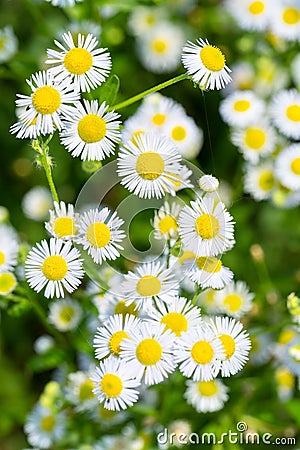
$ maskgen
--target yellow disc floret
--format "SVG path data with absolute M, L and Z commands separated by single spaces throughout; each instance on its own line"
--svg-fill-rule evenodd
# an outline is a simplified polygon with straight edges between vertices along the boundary
M 204 47 L 200 50 L 200 57 L 205 67 L 209 70 L 215 72 L 222 70 L 224 67 L 226 62 L 224 54 L 223 54 L 219 48 L 214 46 L 209 45 Z
M 187 134 L 186 129 L 183 127 L 179 125 L 173 128 L 171 134 L 173 140 L 177 141 L 181 141 L 185 139 Z
M 67 70 L 72 74 L 81 75 L 87 72 L 91 67 L 93 63 L 93 58 L 89 51 L 83 48 L 73 48 L 68 51 L 65 56 L 64 60 L 64 64 Z
M 245 142 L 247 146 L 251 149 L 255 150 L 259 150 L 262 148 L 266 141 L 266 136 L 264 131 L 258 128 L 248 128 L 245 133 Z
M 203 214 L 196 219 L 195 226 L 196 231 L 199 236 L 203 239 L 211 239 L 215 237 L 218 233 L 220 228 L 220 224 L 218 219 L 214 216 L 210 214 Z
M 251 3 L 248 8 L 249 8 L 249 12 L 254 15 L 258 15 L 264 12 L 265 6 L 263 2 L 261 1 L 255 1 Z
M 235 111 L 239 112 L 243 112 L 247 111 L 250 107 L 251 105 L 249 101 L 247 100 L 238 100 L 234 103 L 233 107 Z
M 75 234 L 77 230 L 73 219 L 69 217 L 59 217 L 55 219 L 53 229 L 55 234 L 60 238 L 67 236 L 71 236 Z
M 216 273 L 220 271 L 222 267 L 222 262 L 218 259 L 214 257 L 210 257 L 202 256 L 203 257 L 198 257 L 196 260 L 197 265 L 200 270 L 203 270 L 210 273 Z
M 298 9 L 291 7 L 290 8 L 286 8 L 283 13 L 282 18 L 285 23 L 289 25 L 293 25 L 297 24 L 300 20 L 300 13 Z
M 43 86 L 35 90 L 32 96 L 32 102 L 33 106 L 37 112 L 44 115 L 51 114 L 57 111 L 61 104 L 61 96 L 58 90 L 51 86 Z
M 110 242 L 111 234 L 109 227 L 105 224 L 101 222 L 96 222 L 88 226 L 86 237 L 88 241 L 89 241 L 91 245 L 97 248 L 101 248 L 104 247 Z
M 116 356 L 119 356 L 120 354 L 121 349 L 120 346 L 121 343 L 124 338 L 128 338 L 128 334 L 123 330 L 119 330 L 121 331 L 118 331 L 113 334 L 112 335 L 109 340 L 109 348 L 112 353 Z
M 160 232 L 163 234 L 167 233 L 170 234 L 172 230 L 175 232 L 176 232 L 178 227 L 175 218 L 171 216 L 166 216 L 160 220 L 158 225 L 159 227 Z
M 106 133 L 106 123 L 104 119 L 95 114 L 86 114 L 78 123 L 78 133 L 80 137 L 84 142 L 89 143 L 93 143 L 101 141 L 105 137 Z
M 200 381 L 198 384 L 198 390 L 201 395 L 211 397 L 209 396 L 214 396 L 217 392 L 218 390 L 216 382 L 213 380 L 209 381 Z
M 191 350 L 191 355 L 194 361 L 198 364 L 207 364 L 211 362 L 213 358 L 214 354 L 214 352 L 213 348 L 210 343 L 209 343 L 205 341 L 197 341 L 193 346 Z
M 149 275 L 145 275 L 147 276 L 144 276 L 138 281 L 136 286 L 136 290 L 141 296 L 150 297 L 157 295 L 160 292 L 161 288 L 161 283 L 159 279 L 155 276 Z
M 0 252 L 0 266 L 4 264 L 5 263 L 5 259 L 6 259 L 5 255 L 1 250 Z
M 179 336 L 188 329 L 188 322 L 186 318 L 183 314 L 176 312 L 171 312 L 167 314 L 161 319 L 161 323 L 166 325 L 166 329 L 170 329 L 172 331 L 178 336 Z
M 226 296 L 223 301 L 224 306 L 228 308 L 230 312 L 234 312 L 239 311 L 243 304 L 242 298 L 239 295 L 235 294 L 230 294 Z
M 223 334 L 219 336 L 220 341 L 221 340 L 225 354 L 226 360 L 228 360 L 234 354 L 235 350 L 235 342 L 233 338 L 229 335 L 225 334 Z
M 154 152 L 144 152 L 138 156 L 136 164 L 136 170 L 139 175 L 143 178 L 147 180 L 154 180 L 161 176 L 164 170 L 164 161 L 162 157 L 158 153 Z
M 295 158 L 291 163 L 291 169 L 294 174 L 299 175 L 300 175 L 300 156 L 299 158 Z
M 114 374 L 105 374 L 102 379 L 101 384 L 101 388 L 106 397 L 114 398 L 118 396 L 122 392 L 123 386 L 123 385 L 122 381 L 120 377 Z
M 62 256 L 58 255 L 54 255 L 47 257 L 44 261 L 41 269 L 45 277 L 49 280 L 58 281 L 63 279 L 67 273 L 68 269 L 68 267 L 66 261 Z
M 42 430 L 49 433 L 52 431 L 56 424 L 56 421 L 54 416 L 52 415 L 48 415 L 50 416 L 45 416 L 41 418 L 40 425 Z
M 0 274 L 0 294 L 4 295 L 9 293 L 12 292 L 17 284 L 17 282 L 15 276 L 11 273 L 4 273 Z
M 136 356 L 139 362 L 144 365 L 147 366 L 154 365 L 161 359 L 162 353 L 162 348 L 159 342 L 156 340 L 152 338 L 148 338 L 143 340 L 138 344 L 138 345 L 136 349 Z

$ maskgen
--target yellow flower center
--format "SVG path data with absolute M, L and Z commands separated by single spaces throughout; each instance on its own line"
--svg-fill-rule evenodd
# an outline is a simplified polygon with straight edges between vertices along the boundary
M 157 152 L 145 152 L 139 155 L 137 159 L 136 166 L 136 170 L 139 175 L 143 178 L 147 180 L 154 180 L 158 178 L 163 173 L 165 164 L 163 159 Z
M 243 112 L 247 111 L 250 107 L 251 105 L 249 101 L 247 100 L 238 100 L 234 103 L 233 107 L 235 111 L 239 112 Z
M 10 273 L 3 273 L 1 274 L 0 275 L 0 294 L 7 294 L 11 292 L 15 287 L 17 283 L 14 275 Z
M 256 128 L 248 128 L 245 133 L 245 142 L 248 147 L 254 150 L 259 150 L 265 144 L 266 140 L 266 136 L 264 131 L 260 129 Z
M 127 306 L 125 302 L 125 300 L 120 300 L 116 305 L 114 309 L 114 313 L 117 314 L 122 314 L 124 318 L 126 314 L 130 314 L 136 316 L 138 315 L 138 311 L 134 302 Z
M 87 240 L 91 243 L 91 245 L 97 248 L 101 248 L 104 247 L 110 242 L 111 234 L 109 227 L 105 224 L 101 222 L 96 222 L 89 225 L 86 235 Z
M 79 399 L 81 402 L 94 398 L 93 390 L 94 386 L 92 381 L 90 380 L 86 380 L 80 385 L 79 392 Z
M 138 142 L 137 138 L 143 134 L 145 130 L 141 129 L 142 130 L 138 130 L 133 133 L 131 137 L 131 140 L 134 145 L 138 146 Z
M 112 335 L 109 340 L 109 348 L 110 350 L 115 356 L 119 356 L 121 350 L 120 345 L 123 339 L 128 337 L 128 335 L 125 331 L 121 330 L 119 331 L 118 331 L 113 334 Z
M 228 294 L 223 301 L 224 306 L 228 308 L 230 312 L 234 312 L 239 311 L 241 307 L 243 304 L 242 298 L 239 295 L 235 294 Z
M 150 297 L 157 295 L 160 292 L 161 288 L 161 283 L 159 279 L 155 276 L 149 275 L 145 275 L 147 276 L 144 276 L 138 281 L 136 286 L 136 290 L 141 296 Z
M 262 13 L 264 11 L 265 7 L 264 3 L 261 1 L 253 1 L 249 6 L 249 12 L 254 15 L 258 15 Z
M 70 306 L 66 306 L 62 308 L 60 312 L 60 318 L 63 322 L 68 323 L 71 321 L 74 316 L 75 312 L 73 308 Z
M 101 384 L 101 388 L 103 392 L 106 396 L 107 397 L 113 398 L 118 396 L 122 392 L 123 386 L 123 385 L 122 381 L 120 377 L 114 374 L 105 374 L 102 379 Z
M 50 416 L 44 416 L 41 420 L 40 425 L 42 430 L 49 433 L 52 431 L 56 424 L 56 421 L 54 416 L 52 415 L 48 415 Z
M 223 334 L 219 336 L 220 341 L 221 340 L 225 354 L 226 360 L 228 360 L 234 354 L 235 350 L 235 342 L 233 338 L 229 335 L 225 334 Z
M 196 219 L 195 226 L 196 231 L 199 236 L 204 239 L 211 239 L 215 237 L 218 233 L 220 228 L 220 224 L 218 219 L 212 215 L 210 214 L 203 214 Z
M 183 265 L 185 261 L 191 261 L 196 259 L 196 257 L 195 253 L 191 251 L 185 250 L 182 255 L 178 258 L 179 263 L 182 265 Z
M 217 392 L 218 390 L 216 382 L 213 380 L 209 381 L 200 381 L 198 384 L 198 390 L 201 395 L 211 397 L 209 396 L 214 396 Z
M 211 273 L 215 273 L 220 271 L 222 267 L 222 262 L 218 259 L 213 257 L 209 257 L 203 256 L 202 257 L 198 257 L 196 261 L 199 269 Z
M 209 304 L 214 304 L 215 300 L 215 291 L 212 289 L 210 289 L 207 293 L 206 291 L 205 301 Z
M 167 49 L 167 45 L 165 41 L 160 40 L 156 40 L 152 42 L 152 47 L 155 52 L 160 54 L 165 53 Z
M 291 341 L 296 335 L 296 332 L 293 330 L 283 330 L 280 334 L 278 341 L 281 345 L 284 345 Z
M 204 47 L 200 50 L 200 57 L 202 62 L 207 69 L 211 71 L 216 72 L 221 70 L 224 68 L 226 60 L 224 55 L 219 48 L 209 45 Z
M 72 74 L 81 75 L 85 73 L 92 67 L 93 61 L 92 54 L 91 56 L 90 52 L 83 48 L 73 48 L 68 51 L 65 56 L 64 60 L 64 64 L 67 70 Z
M 210 343 L 209 343 L 205 341 L 197 341 L 193 346 L 191 350 L 191 355 L 194 360 L 197 364 L 207 364 L 211 362 L 213 358 L 214 354 L 214 352 L 213 348 Z
M 299 175 L 300 175 L 300 157 L 297 157 L 299 158 L 295 158 L 292 162 L 291 165 L 291 169 L 294 174 Z
M 59 217 L 55 219 L 54 226 L 54 233 L 60 238 L 67 236 L 75 235 L 77 231 L 75 224 L 73 219 L 69 217 Z
M 143 340 L 138 344 L 138 345 L 136 349 L 136 356 L 139 362 L 145 366 L 154 365 L 161 359 L 162 353 L 162 348 L 159 342 L 152 338 L 148 338 Z
M 1 250 L 0 252 L 0 266 L 4 264 L 5 263 L 5 259 L 6 259 L 5 255 Z
M 176 220 L 171 216 L 166 216 L 159 221 L 159 226 L 158 224 L 161 233 L 165 234 L 166 233 L 170 234 L 172 230 L 176 232 L 178 226 Z
M 80 137 L 84 142 L 89 143 L 93 143 L 101 141 L 105 137 L 106 133 L 106 123 L 102 118 L 95 114 L 88 114 L 79 121 L 78 126 L 78 133 Z
M 58 280 L 62 280 L 64 278 L 68 271 L 68 267 L 66 261 L 62 256 L 58 255 L 53 255 L 48 257 L 44 260 L 44 261 L 41 269 L 45 277 L 49 280 L 58 281 Z
M 51 86 L 42 86 L 36 90 L 32 96 L 32 102 L 33 106 L 37 112 L 44 115 L 51 114 L 57 111 L 61 104 L 61 96 L 58 90 Z
M 299 122 L 300 120 L 300 106 L 296 104 L 295 104 L 287 107 L 286 111 L 286 115 L 288 119 L 294 122 Z
M 300 13 L 298 9 L 291 7 L 286 9 L 285 10 L 283 13 L 282 18 L 285 23 L 289 25 L 293 25 L 297 24 L 300 20 Z
M 164 124 L 166 119 L 166 115 L 165 114 L 157 113 L 153 115 L 152 120 L 152 121 L 155 125 L 160 126 Z
M 269 191 L 274 187 L 275 181 L 273 174 L 271 171 L 266 171 L 262 173 L 261 173 L 259 177 L 258 182 L 260 188 L 265 191 Z
M 178 336 L 179 336 L 188 329 L 188 322 L 186 318 L 183 314 L 176 312 L 171 312 L 167 314 L 161 319 L 161 323 L 166 325 L 166 329 L 170 329 L 172 331 Z
M 286 369 L 284 368 L 279 368 L 281 369 L 277 369 L 275 376 L 276 376 L 277 382 L 281 385 L 285 386 L 289 388 L 293 388 L 294 386 L 295 378 L 293 374 Z
M 172 130 L 172 131 L 171 135 L 173 140 L 177 141 L 181 141 L 185 139 L 187 134 L 185 128 L 181 126 L 175 126 Z

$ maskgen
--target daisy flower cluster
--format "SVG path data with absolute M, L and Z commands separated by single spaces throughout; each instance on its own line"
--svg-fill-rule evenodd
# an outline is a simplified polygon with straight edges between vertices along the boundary
M 244 17 L 245 23 L 237 19 L 239 26 L 243 29 L 251 29 L 255 31 L 259 39 L 269 28 L 277 36 L 268 40 L 268 34 L 257 47 L 257 51 L 261 53 L 253 64 L 248 61 L 239 62 L 236 69 L 232 85 L 224 92 L 226 97 L 220 104 L 220 114 L 224 122 L 230 126 L 230 139 L 242 155 L 244 160 L 244 190 L 252 196 L 256 201 L 268 200 L 280 208 L 292 208 L 298 206 L 300 202 L 300 184 L 299 171 L 297 166 L 300 155 L 299 139 L 300 101 L 297 79 L 294 75 L 298 53 L 297 46 L 291 52 L 290 58 L 294 61 L 289 70 L 281 61 L 277 65 L 272 62 L 272 55 L 276 48 L 285 51 L 289 48 L 289 41 L 299 42 L 300 11 L 298 2 L 290 1 L 282 1 L 276 2 L 276 6 L 267 1 L 255 2 L 246 0 L 240 2 L 230 1 L 225 2 L 228 9 L 238 18 Z M 241 14 L 241 8 L 246 12 Z

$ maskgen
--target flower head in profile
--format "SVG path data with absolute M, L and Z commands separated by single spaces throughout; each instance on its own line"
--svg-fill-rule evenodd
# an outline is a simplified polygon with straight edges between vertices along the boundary
M 82 262 L 79 251 L 73 247 L 70 241 L 66 242 L 52 237 L 49 244 L 46 240 L 43 240 L 30 250 L 25 263 L 25 276 L 31 288 L 38 292 L 45 288 L 44 296 L 47 298 L 57 298 L 64 297 L 64 290 L 71 293 L 79 286 L 84 274 L 82 267 Z
M 74 83 L 76 89 L 82 92 L 88 92 L 103 83 L 109 74 L 111 67 L 111 60 L 110 55 L 106 48 L 97 48 L 98 44 L 96 37 L 89 33 L 86 37 L 79 33 L 77 39 L 77 47 L 75 44 L 71 32 L 63 34 L 62 38 L 64 42 L 63 44 L 55 40 L 55 43 L 60 51 L 48 49 L 47 53 L 48 57 L 46 64 L 55 65 L 48 70 L 59 80 L 67 80 Z
M 0 64 L 10 60 L 16 52 L 17 50 L 18 45 L 18 41 L 16 36 L 11 26 L 5 26 L 4 28 L 0 29 Z
M 76 328 L 80 322 L 83 313 L 80 304 L 75 300 L 69 298 L 65 298 L 57 301 L 53 303 L 49 306 L 49 314 L 48 318 L 49 322 L 53 324 L 59 331 L 64 332 L 76 329 Z
M 216 89 L 218 90 L 225 87 L 231 80 L 229 73 L 232 71 L 226 66 L 226 60 L 224 55 L 219 48 L 210 44 L 206 38 L 205 42 L 203 39 L 197 39 L 196 44 L 189 41 L 183 49 L 182 60 L 184 66 L 187 70 L 188 74 L 192 76 L 193 81 L 200 84 L 203 88 L 212 90 Z
M 108 112 L 108 106 L 103 102 L 100 106 L 97 100 L 88 101 L 83 99 L 83 104 L 77 102 L 76 106 L 69 110 L 63 121 L 63 129 L 60 134 L 61 141 L 73 157 L 80 156 L 81 160 L 86 161 L 102 160 L 114 153 L 115 144 L 120 140 L 120 127 L 119 114 L 112 111 Z
M 35 138 L 39 136 L 53 133 L 56 129 L 60 130 L 62 128 L 61 115 L 68 112 L 70 105 L 79 100 L 79 94 L 72 83 L 55 79 L 49 71 L 43 71 L 33 74 L 31 78 L 26 80 L 32 91 L 31 95 L 25 95 L 17 94 L 18 98 L 16 102 L 17 107 L 24 107 L 24 112 L 20 114 L 18 122 L 10 128 L 12 134 L 17 133 L 18 138 L 28 137 L 28 128 L 35 124 L 35 128 L 31 128 L 31 137 Z

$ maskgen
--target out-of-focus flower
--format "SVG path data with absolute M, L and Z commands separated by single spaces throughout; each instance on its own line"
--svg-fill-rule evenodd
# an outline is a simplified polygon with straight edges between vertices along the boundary
M 27 192 L 24 196 L 22 200 L 22 208 L 25 216 L 33 220 L 37 221 L 41 221 L 49 217 L 49 211 L 53 204 L 52 201 L 52 197 L 50 192 L 47 188 L 40 186 L 35 186 Z

